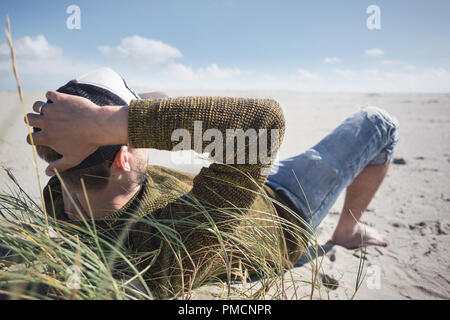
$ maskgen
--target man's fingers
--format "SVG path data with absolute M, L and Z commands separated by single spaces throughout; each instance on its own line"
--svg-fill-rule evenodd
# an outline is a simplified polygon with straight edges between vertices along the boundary
M 25 124 L 26 123 L 28 117 L 28 122 L 30 126 L 40 128 L 44 127 L 43 126 L 44 116 L 42 115 L 32 113 L 28 113 L 24 119 Z
M 27 136 L 26 141 L 27 139 L 27 143 L 37 145 L 46 145 L 46 141 L 44 132 L 42 131 L 36 131 Z
M 74 165 L 68 162 L 65 157 L 63 157 L 49 164 L 45 172 L 47 176 L 51 176 L 55 175 L 55 170 L 59 173 L 63 172 L 68 169 L 74 166 Z
M 61 95 L 62 94 L 56 91 L 48 91 L 46 94 L 46 98 L 54 103 L 56 103 L 59 99 Z
M 34 103 L 32 107 L 33 111 L 37 113 L 40 113 L 41 109 L 40 111 L 41 104 L 42 105 L 46 103 L 42 101 L 38 101 L 34 102 Z M 45 109 L 46 106 L 45 105 L 43 109 Z

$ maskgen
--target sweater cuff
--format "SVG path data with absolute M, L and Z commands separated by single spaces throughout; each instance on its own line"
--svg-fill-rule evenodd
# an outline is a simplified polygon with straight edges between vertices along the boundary
M 130 146 L 136 148 L 154 148 L 152 141 L 152 133 L 151 131 L 153 128 L 151 121 L 156 119 L 156 117 L 158 106 L 157 102 L 151 102 L 148 100 L 132 100 L 129 105 L 128 116 L 128 141 Z

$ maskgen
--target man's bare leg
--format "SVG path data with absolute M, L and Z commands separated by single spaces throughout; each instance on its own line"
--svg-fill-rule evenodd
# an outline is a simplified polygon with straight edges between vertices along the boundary
M 362 246 L 362 240 L 366 245 L 387 246 L 389 243 L 385 235 L 372 228 L 359 223 L 360 219 L 382 182 L 388 170 L 389 165 L 381 165 L 377 166 L 366 166 L 347 188 L 346 193 L 345 200 L 340 219 L 332 237 L 331 242 L 349 249 L 354 249 Z

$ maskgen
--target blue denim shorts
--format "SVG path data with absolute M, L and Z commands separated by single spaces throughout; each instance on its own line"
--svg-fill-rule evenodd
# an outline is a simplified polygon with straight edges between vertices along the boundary
M 325 217 L 343 189 L 352 182 L 355 177 L 368 165 L 383 165 L 388 163 L 392 160 L 394 149 L 398 141 L 398 121 L 383 110 L 375 107 L 363 107 L 356 113 L 348 118 L 315 146 L 298 155 L 275 163 L 266 183 L 278 193 L 282 193 L 285 197 L 290 200 L 304 220 L 313 228 L 317 227 Z

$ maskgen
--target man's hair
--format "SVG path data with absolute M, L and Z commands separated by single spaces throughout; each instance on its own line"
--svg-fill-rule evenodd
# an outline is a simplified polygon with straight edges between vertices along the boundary
M 115 156 L 120 149 L 120 145 L 110 146 L 101 147 L 77 166 L 61 173 L 61 177 L 65 183 L 69 183 L 73 187 L 81 189 L 81 179 L 83 179 L 86 185 L 92 188 L 102 189 L 106 187 L 108 183 L 108 179 L 110 175 L 110 168 Z M 74 79 L 57 90 L 59 92 L 83 97 L 88 99 L 99 106 L 114 105 L 125 105 L 126 103 L 123 99 L 110 91 L 94 85 L 79 83 Z M 37 146 L 37 152 L 40 158 L 49 163 L 61 158 L 61 155 L 49 147 L 43 146 Z M 35 131 L 39 131 L 39 128 L 34 128 Z

